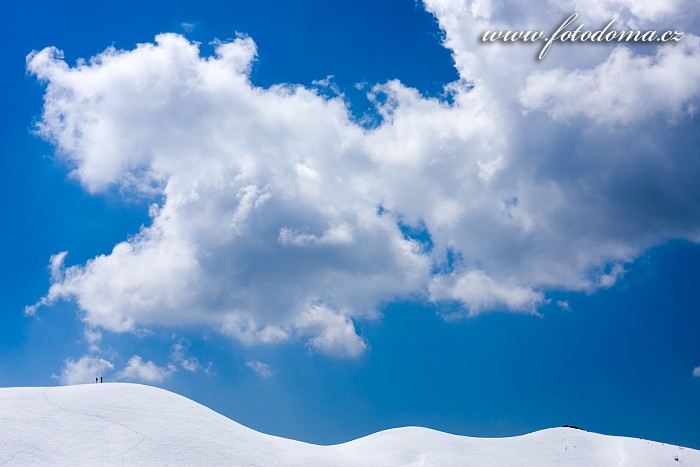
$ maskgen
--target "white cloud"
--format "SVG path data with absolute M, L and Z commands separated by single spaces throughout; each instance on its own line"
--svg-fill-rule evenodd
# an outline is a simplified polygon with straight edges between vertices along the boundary
M 208 367 L 203 367 L 199 362 L 197 358 L 188 354 L 189 343 L 184 339 L 179 339 L 171 348 L 171 362 L 172 366 L 178 365 L 185 370 L 192 373 L 195 373 L 201 370 L 208 374 L 211 368 L 211 361 Z
M 269 365 L 263 362 L 255 360 L 250 360 L 246 362 L 246 367 L 259 377 L 264 378 L 270 378 L 273 374 L 273 373 Z
M 90 383 L 94 383 L 96 378 L 103 377 L 108 372 L 114 368 L 112 363 L 104 359 L 92 356 L 84 355 L 79 360 L 67 359 L 64 362 L 64 367 L 61 373 L 58 377 L 59 381 L 62 385 L 69 385 Z
M 50 257 L 49 271 L 52 283 L 63 281 L 63 262 L 68 252 L 64 251 Z M 25 316 L 31 316 L 35 315 L 36 311 L 42 306 L 50 305 L 53 299 L 49 296 L 44 296 L 34 305 L 25 306 L 24 311 Z
M 101 331 L 87 327 L 84 330 L 84 335 L 85 339 L 89 345 L 90 352 L 99 352 L 100 348 L 100 344 L 102 340 L 103 335 Z
M 338 100 L 327 100 L 303 88 L 276 87 L 266 91 L 252 87 L 245 76 L 256 50 L 251 40 L 242 38 L 219 46 L 217 59 L 199 59 L 196 46 L 176 35 L 160 35 L 157 46 L 143 45 L 131 52 L 107 51 L 77 73 L 56 62 L 56 52 L 48 49 L 32 56 L 29 69 L 49 81 L 42 132 L 77 166 L 73 173 L 90 191 L 99 191 L 113 184 L 147 192 L 160 185 L 167 201 L 152 213 L 154 222 L 131 240 L 116 245 L 110 255 L 101 255 L 84 264 L 66 268 L 63 278 L 56 279 L 40 305 L 59 299 L 74 299 L 86 313 L 86 323 L 115 331 L 132 331 L 142 324 L 211 324 L 247 343 L 281 341 L 296 333 L 297 320 L 309 321 L 303 316 L 308 302 L 318 302 L 356 316 L 372 316 L 379 301 L 413 291 L 429 269 L 429 260 L 420 256 L 402 236 L 393 219 L 376 216 L 376 200 L 358 198 L 352 181 L 327 176 L 332 167 L 350 166 L 363 162 L 353 141 L 361 138 L 362 130 L 350 123 L 344 104 Z M 92 142 L 117 137 L 119 148 L 96 149 Z M 123 113 L 123 107 L 140 101 L 144 106 L 129 117 Z M 146 67 L 160 67 L 159 73 L 141 76 Z M 90 105 L 88 95 L 104 96 Z M 330 151 L 337 151 L 337 160 L 326 158 Z M 147 120 L 137 123 L 132 115 L 140 115 Z M 136 133 L 122 134 L 132 124 Z M 70 136 L 75 131 L 82 132 L 83 137 Z M 191 129 L 181 134 L 182 124 Z
M 692 373 L 694 377 L 696 377 L 700 378 L 700 366 L 694 368 Z
M 117 374 L 118 379 L 133 381 L 139 381 L 149 383 L 158 383 L 163 381 L 173 372 L 172 368 L 159 367 L 152 361 L 148 361 L 144 362 L 140 356 L 136 355 L 131 357 L 128 362 L 126 367 Z
M 699 103 L 697 22 L 681 15 L 681 1 L 663 9 L 620 1 L 589 1 L 591 19 L 618 11 L 622 24 L 677 20 L 688 27 L 682 45 L 659 45 L 646 54 L 608 46 L 556 44 L 544 61 L 535 60 L 539 45 L 476 43 L 481 31 L 493 28 L 554 28 L 568 12 L 572 2 L 554 2 L 546 9 L 489 2 L 426 0 L 426 7 L 437 16 L 461 78 L 448 86 L 455 103 L 426 98 L 395 80 L 370 89 L 384 122 L 371 131 L 356 125 L 340 95 L 331 98 L 301 86 L 281 85 L 263 89 L 251 84 L 248 74 L 257 49 L 250 37 L 217 44 L 214 57 L 201 57 L 197 45 L 175 34 L 164 34 L 130 51 L 109 50 L 71 69 L 56 49 L 48 48 L 28 56 L 28 70 L 47 84 L 44 113 L 38 129 L 73 169 L 71 175 L 93 194 L 117 187 L 126 197 L 161 196 L 163 203 L 150 209 L 152 220 L 139 233 L 86 263 L 66 266 L 65 252 L 52 258 L 51 288 L 26 314 L 61 299 L 76 301 L 89 328 L 131 333 L 152 325 L 205 325 L 248 345 L 303 339 L 312 350 L 340 356 L 359 356 L 369 345 L 355 330 L 356 320 L 375 318 L 383 305 L 399 297 L 460 303 L 464 310 L 445 317 L 466 316 L 493 310 L 536 313 L 551 289 L 592 291 L 614 285 L 624 272 L 624 266 L 648 248 L 672 238 L 700 239 L 700 166 L 696 160 L 697 107 Z M 421 226 L 431 238 L 431 248 L 407 237 L 400 226 Z M 635 76 L 619 74 L 629 66 Z
M 576 11 L 584 13 L 594 21 L 596 26 L 607 19 L 620 18 L 625 25 L 639 28 L 656 22 L 665 20 L 669 21 L 691 10 L 693 5 L 692 0 L 667 0 L 663 2 L 652 0 L 552 0 L 553 4 L 566 11 Z
M 696 113 L 700 91 L 700 37 L 689 36 L 674 46 L 659 47 L 654 56 L 634 55 L 629 48 L 617 47 L 604 62 L 592 69 L 580 70 L 568 70 L 561 68 L 530 74 L 520 95 L 520 101 L 526 109 L 545 110 L 553 119 L 565 121 L 580 115 L 602 124 L 627 123 L 644 118 L 652 113 L 661 111 L 676 117 Z
M 611 287 L 616 283 L 619 278 L 623 276 L 625 272 L 624 267 L 620 264 L 614 264 L 611 269 L 610 272 L 602 274 L 599 276 L 597 285 L 602 288 L 607 288 Z
M 346 316 L 321 305 L 312 305 L 301 315 L 296 324 L 297 329 L 303 334 L 308 334 L 312 336 L 307 343 L 311 349 L 341 357 L 356 357 L 363 353 L 367 347 L 366 341 L 357 335 L 352 321 Z
M 472 270 L 461 275 L 437 276 L 430 285 L 431 298 L 436 301 L 445 300 L 455 300 L 464 304 L 468 309 L 468 315 L 473 316 L 487 310 L 497 309 L 501 307 L 511 311 L 535 313 L 538 306 L 543 303 L 544 297 L 542 293 L 530 289 L 517 286 L 507 286 L 496 282 L 482 271 Z

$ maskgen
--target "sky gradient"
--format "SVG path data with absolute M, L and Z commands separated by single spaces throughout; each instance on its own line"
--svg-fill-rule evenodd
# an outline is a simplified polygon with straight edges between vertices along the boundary
M 311 442 L 337 443 L 395 426 L 418 425 L 471 436 L 506 436 L 569 423 L 602 433 L 639 437 L 700 448 L 700 291 L 700 121 L 700 21 L 691 1 L 659 7 L 652 3 L 596 0 L 551 3 L 545 12 L 520 5 L 435 1 L 348 2 L 330 7 L 324 2 L 157 2 L 96 5 L 86 2 L 6 3 L 1 98 L 7 117 L 2 129 L 3 298 L 0 333 L 0 384 L 7 386 L 75 384 L 103 374 L 107 380 L 144 382 L 176 391 L 257 430 Z M 573 10 L 593 30 L 615 17 L 620 29 L 684 30 L 681 43 L 648 45 L 556 44 L 544 60 L 536 60 L 540 45 L 478 43 L 486 28 L 552 29 Z

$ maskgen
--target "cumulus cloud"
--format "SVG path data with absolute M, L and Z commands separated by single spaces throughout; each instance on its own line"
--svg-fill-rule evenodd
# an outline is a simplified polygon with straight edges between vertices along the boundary
M 692 373 L 694 377 L 696 377 L 700 378 L 700 366 L 694 368 Z
M 620 18 L 623 24 L 633 27 L 639 27 L 661 21 L 678 19 L 679 13 L 683 14 L 692 10 L 692 0 L 669 0 L 662 2 L 651 0 L 552 0 L 553 4 L 564 10 L 584 12 L 594 21 L 600 22 L 614 18 Z
M 594 68 L 583 70 L 568 70 L 560 68 L 543 72 L 533 72 L 528 78 L 520 95 L 520 101 L 526 109 L 543 110 L 556 120 L 568 121 L 573 117 L 581 115 L 602 124 L 627 123 L 644 117 L 654 112 L 662 111 L 673 117 L 697 113 L 698 98 L 700 94 L 700 38 L 690 35 L 677 45 L 658 48 L 653 56 L 634 55 L 630 48 L 620 47 L 613 50 L 608 59 Z
M 182 339 L 172 346 L 171 360 L 168 366 L 162 367 L 151 361 L 143 361 L 142 357 L 135 355 L 130 358 L 125 367 L 114 375 L 115 380 L 135 381 L 149 383 L 160 383 L 177 370 L 178 365 L 187 371 L 192 372 L 202 371 L 208 373 L 211 369 L 211 364 L 203 368 L 194 357 L 187 355 L 186 346 Z M 103 377 L 115 369 L 113 362 L 95 355 L 85 355 L 76 360 L 70 358 L 65 360 L 61 375 L 53 375 L 63 385 L 94 383 L 96 378 Z M 90 344 L 90 351 L 99 351 L 97 345 L 101 337 L 101 333 L 89 330 L 85 331 L 86 338 Z
M 270 378 L 273 374 L 272 370 L 269 365 L 263 362 L 255 360 L 250 360 L 246 362 L 246 367 L 259 377 L 262 378 Z
M 357 335 L 352 321 L 346 316 L 319 305 L 315 305 L 309 308 L 299 319 L 296 325 L 301 331 L 312 335 L 308 342 L 311 349 L 338 356 L 357 357 L 368 347 L 366 341 Z
M 539 305 L 545 300 L 543 294 L 522 287 L 501 285 L 481 271 L 469 271 L 461 275 L 437 276 L 430 285 L 431 298 L 436 301 L 443 300 L 449 300 L 458 301 L 466 305 L 471 316 L 487 310 L 493 309 L 502 303 L 509 311 L 516 311 L 534 313 Z
M 451 102 L 426 97 L 397 81 L 374 85 L 367 94 L 383 120 L 372 130 L 358 125 L 340 95 L 286 83 L 261 89 L 250 82 L 249 72 L 257 51 L 251 37 L 217 43 L 215 56 L 202 57 L 197 45 L 176 34 L 162 34 L 130 51 L 110 49 L 71 68 L 54 47 L 30 54 L 27 69 L 46 85 L 43 115 L 37 129 L 71 168 L 71 175 L 95 195 L 116 187 L 127 197 L 163 199 L 149 210 L 152 221 L 128 239 L 83 264 L 68 265 L 65 252 L 52 257 L 50 291 L 26 312 L 59 300 L 74 300 L 89 328 L 128 333 L 152 325 L 205 325 L 248 345 L 302 339 L 312 351 L 356 358 L 369 348 L 354 323 L 377 317 L 383 305 L 399 297 L 460 304 L 461 311 L 444 317 L 468 316 L 494 310 L 536 313 L 551 289 L 591 291 L 616 284 L 626 264 L 648 248 L 672 238 L 700 239 L 700 164 L 697 157 L 698 57 L 697 23 L 681 20 L 689 29 L 679 46 L 657 45 L 652 52 L 604 46 L 556 44 L 543 62 L 535 60 L 539 45 L 477 43 L 486 29 L 540 29 L 557 25 L 574 4 L 593 19 L 615 12 L 623 24 L 643 23 L 653 26 L 682 17 L 682 0 L 660 8 L 618 0 L 558 1 L 543 9 L 488 1 L 425 0 L 426 8 L 436 16 L 461 78 L 447 86 Z
M 92 356 L 86 355 L 77 360 L 69 359 L 64 360 L 64 367 L 61 374 L 57 377 L 61 385 L 68 385 L 94 383 L 96 378 L 100 377 L 114 368 L 112 363 L 104 359 Z
M 161 367 L 157 365 L 151 360 L 144 362 L 140 356 L 137 355 L 130 358 L 125 368 L 118 373 L 117 377 L 122 380 L 137 381 L 149 383 L 158 383 L 163 381 L 173 372 L 172 368 Z

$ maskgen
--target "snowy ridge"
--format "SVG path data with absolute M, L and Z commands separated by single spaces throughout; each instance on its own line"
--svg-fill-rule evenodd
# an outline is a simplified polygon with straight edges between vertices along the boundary
M 654 466 L 700 466 L 700 451 L 638 439 L 603 435 L 567 428 L 553 428 L 511 438 L 476 438 L 452 435 L 424 428 L 408 427 L 384 431 L 340 445 L 320 446 L 263 434 L 243 426 L 193 401 L 162 389 L 134 384 L 92 384 L 65 387 L 0 389 L 0 465 L 217 465 L 240 466 L 517 466 Z

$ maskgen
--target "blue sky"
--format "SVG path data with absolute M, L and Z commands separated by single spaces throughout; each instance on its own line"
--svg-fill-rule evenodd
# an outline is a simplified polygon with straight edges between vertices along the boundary
M 551 30 L 570 10 L 555 1 L 546 12 L 513 5 L 432 1 L 423 4 L 410 1 L 358 2 L 330 6 L 325 2 L 157 2 L 4 4 L 2 102 L 6 118 L 2 129 L 3 299 L 0 332 L 0 385 L 19 386 L 78 383 L 100 372 L 108 379 L 143 382 L 174 390 L 257 430 L 311 442 L 336 443 L 395 426 L 418 425 L 471 436 L 509 436 L 567 423 L 604 433 L 640 437 L 700 448 L 700 376 L 699 300 L 700 240 L 699 24 L 684 1 L 666 9 L 611 0 L 574 1 L 583 21 L 593 28 L 614 16 L 627 28 L 686 31 L 680 44 L 617 48 L 587 44 L 555 44 L 545 60 L 537 61 L 538 46 L 479 44 L 478 33 L 493 25 Z M 76 69 L 76 59 L 102 58 Z M 39 50 L 61 48 L 67 69 L 58 55 Z

